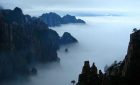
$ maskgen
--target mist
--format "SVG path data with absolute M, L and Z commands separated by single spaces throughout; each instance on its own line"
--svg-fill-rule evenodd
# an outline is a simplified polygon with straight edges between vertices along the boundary
M 10 83 L 5 83 L 2 85 L 72 85 L 70 80 L 78 80 L 78 76 L 81 72 L 84 61 L 89 60 L 92 65 L 93 61 L 99 69 L 104 70 L 105 65 L 109 65 L 113 63 L 115 60 L 119 61 L 123 60 L 127 52 L 127 48 L 128 46 L 130 33 L 132 33 L 133 28 L 139 28 L 140 26 L 139 24 L 140 20 L 138 17 L 118 16 L 100 16 L 96 17 L 77 17 L 86 21 L 88 23 L 85 25 L 79 24 L 75 24 L 63 25 L 59 27 L 50 28 L 58 32 L 60 36 L 65 32 L 68 32 L 72 34 L 79 42 L 80 43 L 74 44 L 73 44 L 61 47 L 59 51 L 58 52 L 58 56 L 61 59 L 60 64 L 56 63 L 53 63 L 45 65 L 39 65 L 37 66 L 38 70 L 38 74 L 35 76 L 31 76 L 27 79 L 25 80 L 21 78 L 18 78 L 18 80 L 9 82 Z M 65 52 L 65 48 L 67 48 L 69 52 Z

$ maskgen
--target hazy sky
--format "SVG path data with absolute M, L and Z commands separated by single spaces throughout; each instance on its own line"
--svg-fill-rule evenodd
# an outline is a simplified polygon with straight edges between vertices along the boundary
M 33 15 L 38 15 L 45 12 L 49 12 L 52 11 L 62 13 L 78 13 L 76 14 L 84 13 L 101 12 L 105 11 L 110 12 L 131 12 L 129 11 L 134 12 L 138 12 L 140 7 L 140 0 L 0 0 L 0 5 L 4 7 L 4 8 L 8 8 L 12 9 L 16 6 L 17 6 L 23 9 L 24 13 L 27 13 Z

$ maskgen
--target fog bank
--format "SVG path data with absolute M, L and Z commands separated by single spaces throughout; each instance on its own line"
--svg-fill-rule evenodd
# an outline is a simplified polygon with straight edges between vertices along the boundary
M 61 59 L 60 63 L 60 67 L 58 64 L 54 63 L 52 64 L 39 67 L 38 75 L 29 77 L 27 80 L 17 80 L 17 82 L 10 82 L 10 84 L 3 84 L 6 85 L 73 85 L 69 82 L 73 79 L 77 81 L 79 73 L 81 72 L 83 64 L 85 60 L 88 60 L 95 63 L 96 64 L 98 68 L 103 70 L 106 64 L 110 65 L 113 61 L 117 60 L 118 61 L 122 60 L 125 56 L 127 51 L 127 45 L 128 47 L 130 32 L 131 34 L 134 27 L 139 28 L 140 19 L 136 17 L 108 16 L 101 16 L 99 17 L 79 17 L 82 19 L 86 21 L 88 23 L 85 25 L 77 24 L 62 25 L 64 26 L 59 27 L 51 28 L 55 30 L 61 35 L 65 32 L 70 32 L 74 37 L 78 39 L 79 43 L 78 44 L 68 45 L 63 47 L 58 51 L 58 55 Z M 68 48 L 68 52 L 66 53 L 64 48 Z

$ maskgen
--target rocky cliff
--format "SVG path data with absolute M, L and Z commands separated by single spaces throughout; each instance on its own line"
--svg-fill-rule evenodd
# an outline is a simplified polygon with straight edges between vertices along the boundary
M 48 28 L 47 24 L 38 18 L 32 17 L 29 15 L 24 15 L 21 9 L 17 7 L 13 10 L 7 9 L 1 9 L 0 12 L 0 82 L 9 79 L 14 78 L 17 76 L 27 76 L 31 74 L 36 74 L 37 70 L 35 67 L 36 64 L 41 63 L 55 62 L 59 62 L 60 60 L 57 55 L 57 50 L 60 48 L 60 42 L 62 46 L 63 45 L 62 43 L 63 41 L 67 41 L 68 42 L 64 44 L 74 43 L 67 40 L 76 39 L 70 35 L 71 36 L 63 36 L 64 40 L 60 39 L 60 37 L 57 33 L 57 32 L 53 30 Z M 51 17 L 51 19 L 55 19 L 55 17 Z
M 139 75 L 140 71 L 140 30 L 136 30 L 135 32 L 130 35 L 130 40 L 127 54 L 123 62 L 122 71 L 122 76 L 127 77 L 129 81 L 138 82 L 140 79 L 139 80 L 140 74 Z
M 140 84 L 139 80 L 140 82 L 140 73 L 139 75 L 140 71 L 140 30 L 136 30 L 135 32 L 130 35 L 130 42 L 128 47 L 128 51 L 126 56 L 124 60 L 117 63 L 116 61 L 109 67 L 106 69 L 105 73 L 102 73 L 100 69 L 99 72 L 97 68 L 93 63 L 92 67 L 90 67 L 89 62 L 90 61 L 85 61 L 85 63 L 83 67 L 82 73 L 79 75 L 79 79 L 77 85 L 134 85 L 134 84 L 138 85 Z
M 36 69 L 33 66 L 38 63 L 44 63 L 48 62 L 57 61 L 59 62 L 59 58 L 57 56 L 57 51 L 59 48 L 59 43 L 60 38 L 58 34 L 54 31 L 48 28 L 48 27 L 45 23 L 38 19 L 32 19 L 32 17 L 28 15 L 25 15 L 23 14 L 21 9 L 17 7 L 13 10 L 6 9 L 0 10 L 0 81 L 2 81 L 6 79 L 12 78 L 18 75 L 18 76 L 21 75 L 23 76 L 31 74 L 30 73 L 32 68 Z M 36 72 L 35 69 L 34 72 Z

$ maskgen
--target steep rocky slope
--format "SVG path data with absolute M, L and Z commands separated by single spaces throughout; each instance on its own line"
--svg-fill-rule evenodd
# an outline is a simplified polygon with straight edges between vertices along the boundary
M 89 61 L 85 61 L 85 63 L 83 67 L 82 73 L 79 75 L 79 79 L 77 85 L 135 85 L 133 84 L 139 85 L 140 83 L 139 84 L 140 78 L 140 30 L 135 30 L 130 36 L 130 40 L 128 48 L 128 51 L 126 56 L 124 60 L 117 63 L 116 61 L 109 67 L 106 69 L 105 73 L 101 73 L 103 72 L 100 70 L 98 71 L 97 67 L 96 67 L 93 62 L 92 68 L 91 66 L 90 68 Z
M 53 30 L 48 28 L 47 24 L 38 18 L 34 18 L 29 15 L 24 15 L 21 9 L 17 7 L 13 10 L 7 9 L 1 9 L 0 12 L 0 82 L 5 80 L 13 78 L 17 76 L 28 76 L 28 75 L 36 73 L 37 71 L 35 67 L 36 64 L 41 63 L 55 62 L 59 62 L 60 60 L 57 55 L 57 50 L 58 50 L 60 46 L 60 42 L 62 42 L 62 40 L 60 40 L 60 36 L 58 35 L 56 31 Z M 64 40 L 68 38 L 66 36 Z M 68 37 L 71 38 L 72 36 Z

